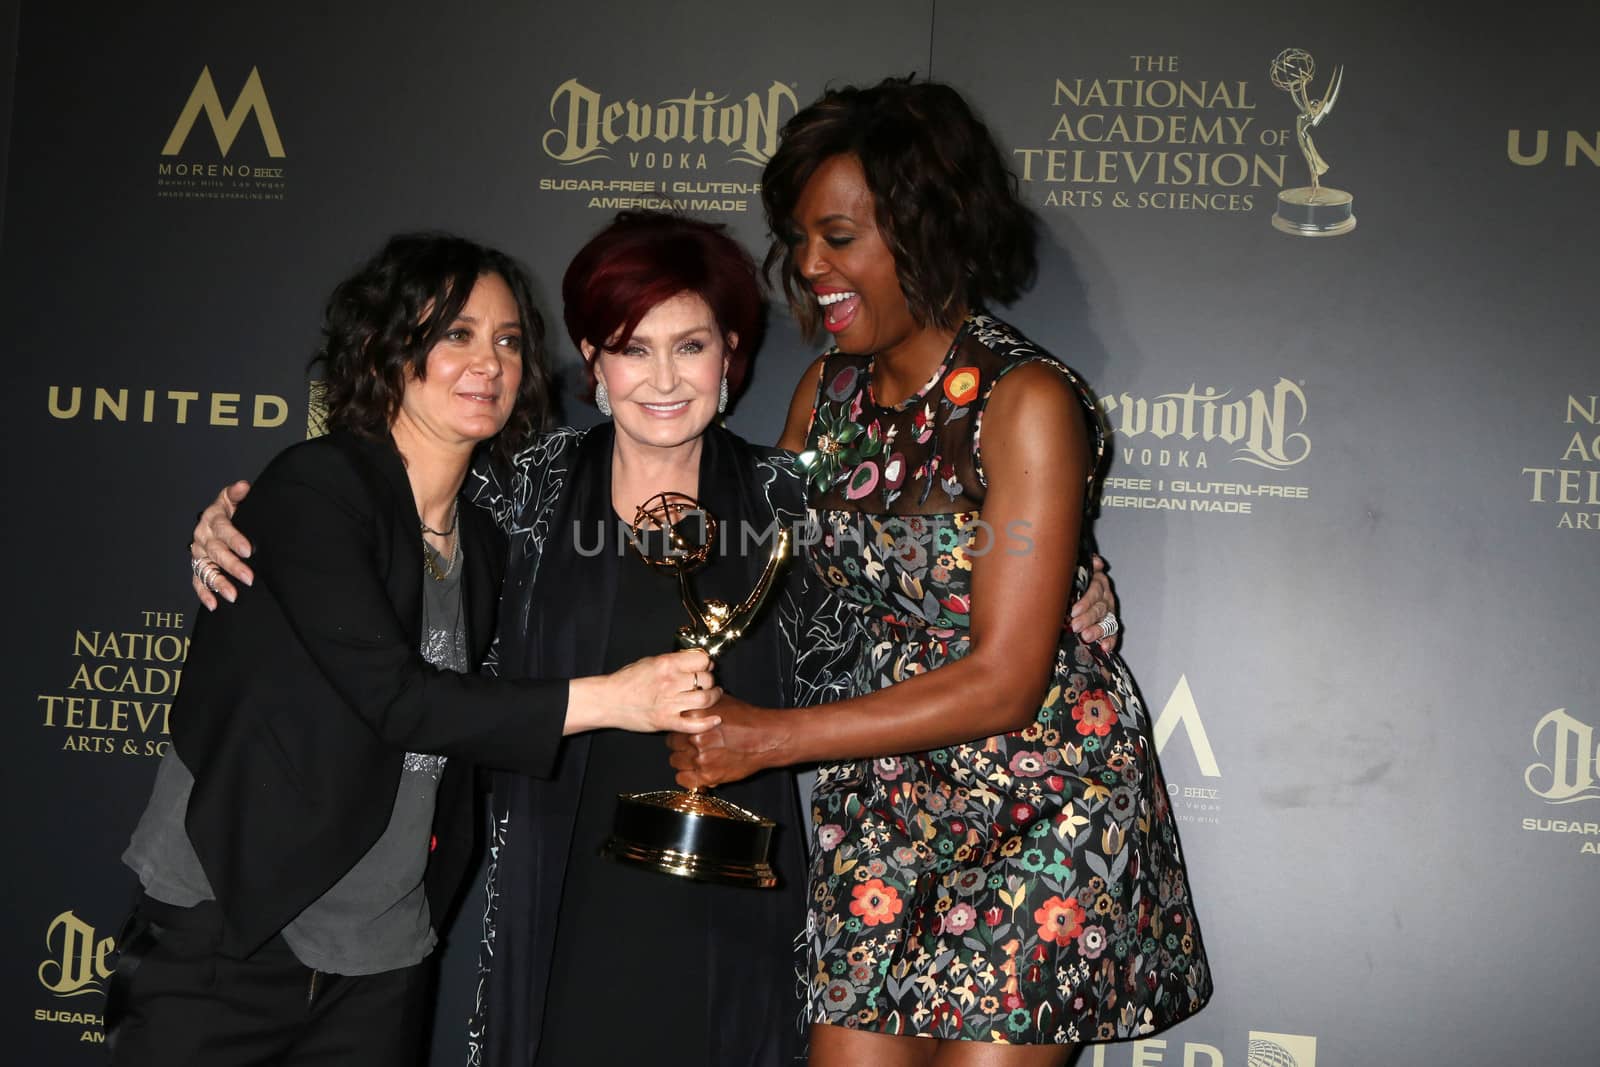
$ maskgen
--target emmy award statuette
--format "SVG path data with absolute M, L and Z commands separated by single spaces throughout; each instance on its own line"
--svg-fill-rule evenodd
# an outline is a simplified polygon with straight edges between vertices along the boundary
M 1356 226 L 1352 194 L 1320 184 L 1320 177 L 1330 169 L 1312 141 L 1311 132 L 1332 110 L 1342 83 L 1342 67 L 1336 67 L 1322 100 L 1308 99 L 1306 90 L 1317 72 L 1311 54 L 1296 47 L 1282 50 L 1270 65 L 1270 77 L 1274 86 L 1289 93 L 1299 111 L 1295 123 L 1296 138 L 1310 172 L 1311 186 L 1280 191 L 1272 225 L 1281 231 L 1298 236 L 1333 236 L 1351 232 Z
M 618 861 L 694 880 L 767 888 L 777 883 L 767 856 L 775 823 L 701 789 L 620 794 L 612 834 L 601 852 Z M 638 507 L 629 540 L 644 562 L 654 568 L 676 572 L 682 601 L 691 620 L 676 633 L 679 648 L 702 648 L 714 660 L 746 631 L 770 592 L 789 554 L 789 530 L 780 529 L 768 560 L 753 590 L 735 607 L 714 599 L 702 601 L 691 586 L 690 573 L 709 558 L 717 535 L 717 521 L 690 497 L 662 492 Z

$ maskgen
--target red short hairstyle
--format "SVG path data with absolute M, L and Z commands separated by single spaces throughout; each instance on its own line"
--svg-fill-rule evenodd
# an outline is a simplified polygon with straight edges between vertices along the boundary
M 737 334 L 737 345 L 727 347 L 729 392 L 736 397 L 744 385 L 751 357 L 762 337 L 765 307 L 756 266 L 748 252 L 717 225 L 664 212 L 622 212 L 577 253 L 564 275 L 562 289 L 565 325 L 575 345 L 604 349 L 626 341 L 644 317 L 661 302 L 690 291 L 707 302 L 724 337 Z M 592 400 L 595 380 L 592 364 L 585 360 L 586 398 Z

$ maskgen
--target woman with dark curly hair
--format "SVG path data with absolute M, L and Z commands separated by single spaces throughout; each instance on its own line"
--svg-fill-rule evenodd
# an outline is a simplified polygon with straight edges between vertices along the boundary
M 108 997 L 106 1026 L 117 1064 L 406 1064 L 420 1061 L 430 1002 L 435 923 L 456 891 L 471 853 L 473 762 L 549 774 L 564 736 L 602 726 L 634 731 L 704 728 L 709 720 L 681 717 L 714 699 L 708 658 L 699 650 L 649 658 L 589 677 L 506 680 L 474 676 L 493 638 L 506 541 L 485 512 L 460 503 L 469 463 L 479 446 L 500 448 L 544 422 L 548 393 L 539 319 L 524 270 L 507 256 L 456 237 L 416 235 L 396 238 L 334 292 L 326 307 L 323 350 L 330 433 L 282 451 L 261 475 L 235 521 L 256 545 L 253 592 L 228 611 L 199 618 L 171 718 L 172 744 L 123 860 L 138 874 L 144 893 L 118 941 L 122 952 Z
M 718 784 L 796 762 L 820 764 L 813 800 L 808 926 L 812 1064 L 1062 1065 L 1086 1042 L 1135 1037 L 1176 1023 L 1204 1006 L 1212 986 L 1147 714 L 1121 658 L 1071 635 L 1067 607 L 1088 576 L 1086 508 L 1106 444 L 1090 395 L 1078 376 L 985 310 L 1018 296 L 1034 274 L 1032 222 L 989 132 L 952 88 L 892 79 L 871 88 L 833 90 L 791 119 L 763 176 L 762 195 L 786 292 L 802 325 L 827 329 L 835 345 L 814 363 L 795 394 L 782 444 L 801 453 L 811 515 L 823 533 L 806 562 L 855 608 L 856 650 L 850 698 L 795 711 L 753 707 L 727 694 L 716 707 L 723 725 L 701 735 L 671 739 L 681 785 Z

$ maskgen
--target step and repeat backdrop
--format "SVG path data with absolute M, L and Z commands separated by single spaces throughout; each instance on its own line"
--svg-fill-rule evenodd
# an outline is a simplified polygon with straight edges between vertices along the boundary
M 1085 1053 L 1092 1067 L 1594 1064 L 1597 906 L 1600 902 L 1600 647 L 1600 303 L 1595 297 L 1600 185 L 1600 12 L 1577 4 L 1299 6 L 1279 3 L 877 2 L 839 11 L 745 2 L 426 5 L 400 0 L 311 17 L 270 6 L 20 4 L 2 241 L 6 364 L 18 375 L 5 421 L 8 572 L 18 592 L 4 687 L 8 856 L 0 976 L 0 1059 L 67 1066 L 96 1063 L 109 960 L 135 885 L 118 860 L 165 748 L 193 615 L 184 547 L 196 507 L 309 430 L 308 361 L 326 291 L 392 231 L 442 227 L 501 245 L 531 264 L 550 320 L 567 257 L 620 208 L 671 208 L 724 222 L 754 250 L 764 249 L 758 182 L 782 123 L 827 87 L 914 72 L 952 82 L 990 121 L 1039 220 L 1042 269 L 1034 290 L 1003 315 L 1090 378 L 1116 441 L 1097 526 L 1128 620 L 1124 651 L 1147 695 L 1219 988 L 1210 1008 L 1171 1032 Z M 812 354 L 775 302 L 769 339 L 730 425 L 753 440 L 775 440 L 794 380 Z M 460 1063 L 476 930 L 471 905 L 449 938 L 433 1062 Z M 553 343 L 571 386 L 576 357 L 557 328 Z

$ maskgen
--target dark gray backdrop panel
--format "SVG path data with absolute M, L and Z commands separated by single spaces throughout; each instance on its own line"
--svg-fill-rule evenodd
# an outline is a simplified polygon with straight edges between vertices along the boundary
M 1596 974 L 1589 943 L 1572 937 L 1595 901 L 1595 835 L 1523 831 L 1524 817 L 1595 821 L 1597 802 L 1551 809 L 1524 786 L 1536 722 L 1555 707 L 1595 724 L 1593 638 L 1580 607 L 1598 591 L 1594 533 L 1558 527 L 1562 507 L 1530 508 L 1531 466 L 1594 471 L 1594 462 L 1557 462 L 1585 418 L 1566 424 L 1568 399 L 1595 393 L 1593 255 L 1600 217 L 1574 208 L 1593 190 L 1594 166 L 1511 166 L 1506 155 L 1507 128 L 1578 129 L 1593 144 L 1596 91 L 1575 76 L 1595 34 L 1595 16 L 1548 4 L 1483 20 L 1356 4 L 1310 17 L 1282 4 L 1065 6 L 1039 2 L 988 14 L 942 6 L 936 20 L 934 74 L 967 90 L 1011 148 L 1195 152 L 1168 136 L 1148 145 L 1050 141 L 1061 118 L 1171 116 L 1175 108 L 1090 103 L 1077 78 L 1246 84 L 1250 104 L 1208 111 L 1269 128 L 1291 127 L 1294 107 L 1267 79 L 1268 62 L 1287 45 L 1315 54 L 1317 97 L 1337 64 L 1346 71 L 1338 106 L 1313 136 L 1332 167 L 1326 183 L 1354 192 L 1358 229 L 1316 241 L 1286 236 L 1268 226 L 1278 186 L 1240 187 L 1255 203 L 1230 210 L 1139 208 L 1138 194 L 1226 191 L 1133 179 L 1125 161 L 1110 182 L 1055 181 L 1041 167 L 1024 187 L 1046 222 L 1044 276 L 1013 317 L 1116 400 L 1217 389 L 1235 400 L 1287 378 L 1303 395 L 1307 456 L 1280 472 L 1253 466 L 1224 441 L 1127 431 L 1125 406 L 1108 412 L 1118 435 L 1112 477 L 1150 480 L 1150 489 L 1110 490 L 1098 533 L 1115 566 L 1131 627 L 1125 649 L 1158 718 L 1183 680 L 1199 713 L 1164 746 L 1219 988 L 1216 1006 L 1147 1049 L 1107 1049 L 1103 1062 L 1245 1062 L 1253 1032 L 1275 1032 L 1303 1066 L 1320 1050 L 1333 1063 L 1504 1063 L 1526 1056 L 1529 1038 L 1555 1062 L 1583 1062 L 1593 1039 L 1571 1023 Z M 1304 501 L 1177 491 L 1173 481 L 1306 487 Z M 1251 501 L 1248 516 L 1109 506 L 1112 499 Z M 1205 773 L 1191 740 L 1200 723 L 1220 774 Z M 1050 196 L 1099 190 L 1102 205 L 1053 206 Z M 1284 186 L 1306 185 L 1305 164 L 1291 146 Z M 1136 70 L 1136 57 L 1176 57 L 1178 70 Z M 1284 151 L 1247 140 L 1241 154 Z M 1057 78 L 1080 96 L 1057 99 Z
M 459 4 L 444 27 L 433 9 L 375 4 L 315 18 L 168 4 L 162 11 L 22 5 L 3 248 L 5 323 L 23 400 L 4 427 L 27 625 L 17 627 L 7 783 L 16 871 L 5 887 L 4 1047 L 22 1062 L 92 1062 L 98 951 L 128 903 L 131 880 L 114 861 L 147 791 L 156 746 L 175 613 L 191 613 L 180 555 L 195 504 L 305 432 L 305 367 L 326 289 L 391 231 L 428 225 L 498 242 L 534 267 L 562 364 L 574 368 L 554 300 L 566 258 L 623 200 L 664 196 L 727 222 L 760 254 L 759 167 L 676 130 L 605 145 L 606 158 L 560 161 L 569 80 L 605 104 L 717 98 L 716 114 L 755 98 L 783 119 L 830 83 L 926 69 L 967 91 L 1033 179 L 1023 189 L 1043 221 L 1041 281 L 1008 316 L 1099 387 L 1119 436 L 1099 536 L 1114 565 L 1130 626 L 1126 649 L 1157 720 L 1220 989 L 1215 1006 L 1169 1036 L 1088 1056 L 1086 1064 L 1299 1062 L 1488 1063 L 1589 1061 L 1583 1008 L 1596 976 L 1588 931 L 1600 848 L 1592 729 L 1600 726 L 1591 630 L 1600 503 L 1585 497 L 1600 461 L 1595 412 L 1594 187 L 1593 10 L 1546 3 L 1476 14 L 1355 4 L 1311 16 L 1274 4 L 932 4 L 867 5 L 840 18 L 728 2 L 673 10 L 620 2 L 531 11 Z M 1267 62 L 1291 44 L 1315 54 L 1318 95 L 1335 65 L 1346 68 L 1339 104 L 1313 136 L 1361 221 L 1351 235 L 1307 241 L 1269 227 L 1276 182 L 1233 190 L 1162 184 L 1117 155 L 1109 182 L 1043 170 L 1046 149 L 1158 153 L 1169 168 L 1189 144 L 1071 144 L 1050 138 L 1061 119 L 1172 117 L 1162 106 L 1061 102 L 1055 83 L 1115 79 L 1245 85 L 1209 115 L 1249 122 L 1244 157 L 1285 155 L 1284 185 L 1306 181 L 1297 149 L 1259 144 L 1260 131 L 1292 128 L 1293 106 L 1267 79 Z M 1242 404 L 1285 391 L 1281 470 L 1255 466 L 1228 440 L 1168 433 L 1156 421 L 1191 391 Z M 778 309 L 751 390 L 729 421 L 753 440 L 774 438 L 796 375 L 811 353 Z M 205 66 L 227 113 L 256 69 L 285 151 L 272 156 L 257 114 L 246 115 L 226 156 L 203 117 L 175 160 L 159 154 Z M 448 946 L 435 1060 L 456 1063 L 476 935 L 470 903 Z M 1114 206 L 1115 193 L 1250 195 L 1212 209 Z M 652 183 L 649 193 L 561 188 L 569 180 Z M 180 187 L 157 185 L 162 161 L 208 172 Z M 1249 506 L 1249 514 L 1131 506 L 1175 502 Z M 208 173 L 238 165 L 283 172 L 258 183 Z M 1228 485 L 1304 491 L 1305 499 L 1237 495 Z M 1178 57 L 1178 70 L 1134 71 L 1134 57 Z
M 752 93 L 779 106 L 761 118 L 781 124 L 831 80 L 868 79 L 926 63 L 930 3 L 875 4 L 846 43 L 809 12 L 751 12 L 745 4 L 695 4 L 672 15 L 627 3 L 523 10 L 485 3 L 456 6 L 443 26 L 436 8 L 370 4 L 313 18 L 184 4 L 153 10 L 65 11 L 43 3 L 24 6 L 4 269 L 9 348 L 27 401 L 7 424 L 8 484 L 40 522 L 18 547 L 37 556 L 23 581 L 33 617 L 19 638 L 11 724 L 13 845 L 27 874 L 6 884 L 6 960 L 0 993 L 19 1007 L 0 1044 L 26 1061 L 90 1062 L 100 1006 L 104 948 L 132 897 L 132 879 L 115 861 L 143 803 L 163 736 L 153 671 L 177 669 L 159 658 L 193 615 L 181 555 L 195 505 L 306 432 L 306 372 L 323 297 L 332 284 L 394 230 L 437 226 L 498 243 L 531 264 L 551 327 L 551 350 L 571 369 L 556 302 L 560 272 L 580 242 L 616 209 L 538 187 L 539 179 L 602 173 L 612 180 L 754 185 L 761 161 L 731 162 L 729 148 L 684 140 L 628 142 L 601 166 L 563 166 L 544 151 L 555 96 L 570 78 L 610 100 L 651 104 L 709 92 L 734 107 Z M 733 423 L 756 440 L 773 440 L 807 347 L 776 321 L 754 386 Z M 177 157 L 160 154 L 204 67 L 210 72 L 222 114 L 232 113 L 255 69 L 284 152 L 273 156 L 258 111 L 244 114 L 226 155 L 207 117 L 198 117 Z M 449 939 L 435 1042 L 438 1062 L 457 1062 L 472 983 L 476 930 L 471 900 Z M 755 196 L 742 195 L 743 211 L 688 205 L 728 224 L 759 253 L 762 231 Z M 222 173 L 239 165 L 273 172 L 261 181 Z M 161 165 L 199 167 L 200 177 L 169 173 L 159 186 Z M 626 149 L 658 152 L 653 161 L 630 161 Z M 269 424 L 250 425 L 257 396 Z
M 20 0 L 8 0 L 0 5 L 0 234 L 3 234 L 6 175 L 9 170 L 10 136 L 15 83 L 18 26 L 21 7 Z

